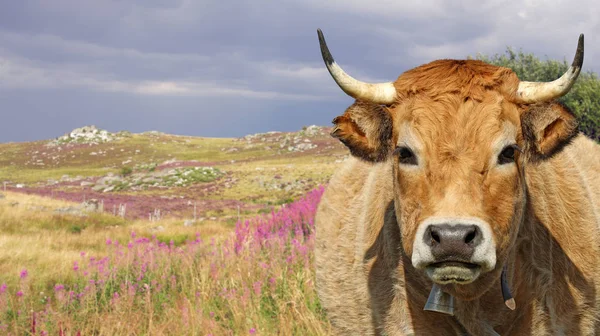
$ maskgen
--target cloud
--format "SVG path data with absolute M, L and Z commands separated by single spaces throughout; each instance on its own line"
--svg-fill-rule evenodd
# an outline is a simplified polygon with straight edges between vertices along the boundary
M 93 90 L 144 95 L 159 96 L 232 97 L 239 97 L 259 99 L 312 100 L 323 100 L 332 98 L 323 95 L 313 94 L 300 94 L 261 90 L 254 90 L 242 87 L 228 86 L 221 86 L 213 82 L 159 81 L 133 81 L 115 80 L 101 74 L 81 72 L 76 69 L 70 69 L 66 67 L 56 67 L 52 69 L 42 65 L 37 65 L 25 60 L 14 60 L 0 58 L 0 88 L 11 89 L 51 89 L 80 88 L 84 87 Z M 275 68 L 272 73 L 282 73 L 286 76 L 291 77 L 304 76 L 301 71 L 291 72 L 284 70 L 279 70 Z
M 468 55 L 474 55 L 479 52 L 487 54 L 503 53 L 506 46 L 521 47 L 527 52 L 534 52 L 541 57 L 546 56 L 557 59 L 565 58 L 570 61 L 574 54 L 579 33 L 586 34 L 586 61 L 584 66 L 597 71 L 600 70 L 600 37 L 594 33 L 600 28 L 600 9 L 593 0 L 583 0 L 575 6 L 572 2 L 563 0 L 539 1 L 535 0 L 513 1 L 509 2 L 496 0 L 473 3 L 472 1 L 437 1 L 433 0 L 422 2 L 384 1 L 369 2 L 354 0 L 348 1 L 334 0 L 326 2 L 311 0 L 306 4 L 331 15 L 346 13 L 362 17 L 347 27 L 356 35 L 357 44 L 369 47 L 374 56 L 369 56 L 369 60 L 374 60 L 378 55 L 379 61 L 391 65 L 407 65 L 414 66 L 440 58 L 464 58 Z M 329 39 L 336 38 L 330 34 Z
M 241 53 L 212 56 L 184 53 L 161 53 L 143 52 L 135 49 L 107 47 L 85 42 L 73 41 L 50 35 L 29 35 L 0 32 L 0 40 L 4 46 L 0 51 L 0 87 L 11 89 L 85 87 L 92 90 L 122 92 L 145 95 L 206 96 L 233 96 L 260 99 L 320 100 L 328 98 L 316 90 L 306 92 L 306 86 L 281 85 L 281 81 L 294 81 L 318 86 L 330 80 L 324 68 L 295 62 L 254 61 L 246 59 Z M 68 62 L 63 57 L 58 61 L 44 60 L 40 57 L 25 58 L 14 54 L 14 51 L 31 50 L 40 55 L 49 54 L 59 54 L 68 56 L 75 61 Z M 129 73 L 122 73 L 111 70 L 137 64 L 151 72 L 141 76 L 131 76 L 131 68 Z M 201 73 L 185 72 L 182 67 L 210 70 Z M 180 71 L 169 73 L 160 69 L 174 69 Z M 226 72 L 238 68 L 238 73 Z M 82 63 L 81 59 L 87 59 L 88 63 Z
M 228 118 L 244 121 L 235 132 L 250 132 L 293 127 L 292 122 L 304 124 L 303 118 L 328 122 L 352 102 L 338 87 L 327 72 L 320 55 L 316 29 L 322 29 L 335 59 L 352 77 L 369 82 L 394 81 L 403 71 L 438 58 L 463 58 L 481 53 L 489 55 L 503 53 L 508 45 L 544 57 L 570 61 L 574 54 L 578 35 L 585 32 L 585 53 L 584 70 L 600 70 L 600 9 L 594 0 L 581 0 L 576 5 L 566 0 L 525 0 L 508 2 L 499 0 L 467 1 L 426 0 L 422 1 L 296 0 L 267 1 L 259 0 L 220 1 L 216 0 L 124 0 L 120 1 L 30 0 L 7 2 L 0 6 L 0 97 L 0 110 L 18 112 L 32 118 L 48 112 L 44 107 L 49 106 L 65 115 L 60 124 L 44 123 L 62 135 L 65 120 L 89 121 L 119 129 L 137 128 L 141 119 L 150 108 L 157 118 L 145 121 L 144 127 L 159 129 L 166 124 L 192 131 L 174 121 L 165 119 L 177 109 L 202 112 L 184 114 L 191 125 Z M 131 119 L 119 119 L 124 113 L 101 113 L 81 118 L 81 111 L 91 111 L 88 101 L 116 110 L 126 109 Z M 22 136 L 18 129 L 0 132 L 0 141 Z M 284 111 L 295 118 L 282 117 L 278 110 Z M 40 106 L 25 103 L 24 99 L 39 102 Z M 214 126 L 201 131 L 220 132 Z

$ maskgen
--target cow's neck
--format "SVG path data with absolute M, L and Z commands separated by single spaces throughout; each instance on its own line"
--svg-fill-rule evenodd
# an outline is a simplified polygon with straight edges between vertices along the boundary
M 495 331 L 502 335 L 528 334 L 527 329 L 532 334 L 556 334 L 561 332 L 572 317 L 567 316 L 572 312 L 580 311 L 588 302 L 591 306 L 597 298 L 593 284 L 599 261 L 597 258 L 599 246 L 598 219 L 590 209 L 594 206 L 585 193 L 585 188 L 572 188 L 580 182 L 580 176 L 568 170 L 569 166 L 565 161 L 557 161 L 553 164 L 541 165 L 527 172 L 527 202 L 523 221 L 513 249 L 507 260 L 509 284 L 516 302 L 516 311 L 511 311 L 502 302 L 500 279 L 476 302 L 464 305 L 457 313 L 467 325 L 471 321 L 475 327 L 479 321 L 494 327 Z M 573 203 L 565 203 L 566 198 Z

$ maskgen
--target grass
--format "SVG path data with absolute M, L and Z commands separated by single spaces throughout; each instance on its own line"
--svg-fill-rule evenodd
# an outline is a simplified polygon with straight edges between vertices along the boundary
M 28 211 L 3 212 L 0 223 L 14 232 L 0 235 L 0 272 L 5 275 L 0 279 L 0 331 L 12 335 L 33 334 L 33 330 L 40 335 L 138 335 L 142 334 L 163 335 L 267 335 L 278 334 L 327 335 L 329 329 L 314 289 L 313 258 L 313 219 L 323 188 L 318 189 L 276 211 L 248 221 L 236 223 L 235 232 L 216 232 L 200 227 L 186 228 L 174 225 L 160 234 L 148 230 L 152 223 L 132 222 L 112 227 L 111 218 L 102 220 L 109 226 L 88 226 L 79 233 L 71 233 L 66 227 L 71 224 L 70 219 L 58 226 L 35 225 L 29 230 L 14 228 L 25 222 L 35 223 L 44 217 L 30 218 Z M 64 207 L 67 203 L 10 193 L 0 203 L 0 209 L 13 208 L 10 204 L 16 202 L 50 208 Z
M 313 216 L 324 185 L 337 167 L 337 161 L 347 154 L 342 145 L 324 133 L 310 139 L 298 139 L 299 134 L 266 134 L 240 139 L 185 137 L 154 133 L 134 134 L 117 141 L 92 145 L 78 144 L 47 147 L 44 142 L 0 144 L 0 181 L 10 181 L 9 190 L 0 201 L 0 334 L 15 335 L 273 335 L 328 335 L 330 330 L 315 293 L 313 267 Z M 116 192 L 95 192 L 78 181 L 68 181 L 53 185 L 48 180 L 60 180 L 64 176 L 101 177 L 109 173 L 128 176 Z M 128 182 L 144 172 L 162 173 L 164 169 L 179 171 L 168 188 L 146 188 L 141 181 L 134 189 Z M 102 199 L 106 213 L 70 213 L 57 210 L 76 206 L 84 199 Z M 307 141 L 319 145 L 307 152 L 289 152 L 287 148 Z M 123 218 L 110 214 L 120 204 L 127 204 L 127 217 Z M 148 218 L 156 209 L 162 211 L 159 221 Z M 199 219 L 186 227 L 182 223 L 195 215 Z M 26 188 L 13 188 L 18 183 L 26 183 Z
M 184 204 L 211 200 L 211 204 L 197 207 L 198 217 L 217 217 L 217 221 L 224 225 L 230 225 L 231 217 L 237 217 L 238 205 L 244 213 L 243 218 L 258 214 L 263 207 L 277 206 L 300 197 L 313 188 L 326 182 L 337 167 L 336 161 L 348 154 L 342 145 L 327 135 L 312 136 L 311 141 L 320 145 L 317 149 L 304 153 L 288 152 L 286 144 L 282 150 L 279 143 L 268 139 L 270 135 L 260 135 L 249 141 L 245 139 L 184 137 L 162 134 L 143 133 L 135 134 L 117 141 L 92 145 L 78 145 L 57 147 L 46 147 L 43 142 L 0 144 L 0 181 L 10 181 L 9 188 L 23 182 L 29 190 L 20 191 L 81 201 L 85 198 L 96 198 L 105 201 L 107 211 L 112 209 L 115 204 L 127 203 L 127 215 L 147 218 L 149 212 L 159 209 L 169 218 L 191 218 L 193 208 Z M 115 184 L 111 191 L 92 193 L 91 186 L 81 187 L 81 181 L 65 182 L 55 186 L 48 185 L 47 181 L 52 179 L 60 181 L 63 175 L 89 177 L 88 183 L 93 183 L 93 177 L 104 176 L 109 173 L 128 176 Z M 153 180 L 133 182 L 138 173 L 158 172 L 165 169 L 175 169 L 181 172 L 178 177 L 159 177 L 158 187 Z M 292 138 L 303 131 L 280 136 Z M 186 199 L 164 199 L 172 196 L 184 196 Z M 31 165 L 42 159 L 44 166 Z M 216 213 L 217 205 L 222 212 Z
M 5 192 L 5 198 L 0 200 L 0 274 L 11 274 L 17 269 L 25 268 L 40 271 L 40 279 L 56 280 L 64 278 L 69 272 L 69 265 L 78 258 L 81 251 L 100 253 L 106 253 L 105 241 L 109 237 L 123 241 L 127 240 L 132 229 L 148 236 L 159 233 L 161 238 L 165 240 L 184 236 L 193 237 L 197 231 L 205 236 L 220 237 L 231 230 L 217 223 L 208 222 L 201 226 L 184 227 L 181 220 L 163 220 L 158 224 L 146 221 L 129 221 L 109 214 L 91 213 L 85 217 L 56 214 L 54 210 L 78 204 L 32 195 L 26 195 L 19 193 Z M 159 225 L 163 227 L 162 232 L 155 229 Z M 9 281 L 0 277 L 0 281 Z

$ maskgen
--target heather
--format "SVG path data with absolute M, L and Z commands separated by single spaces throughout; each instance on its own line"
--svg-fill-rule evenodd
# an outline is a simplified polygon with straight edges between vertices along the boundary
M 28 334 L 45 335 L 128 335 L 132 334 L 213 335 L 248 335 L 295 334 L 310 335 L 327 334 L 328 329 L 315 292 L 313 267 L 314 215 L 324 187 L 319 187 L 297 200 L 267 214 L 237 223 L 234 232 L 221 238 L 208 238 L 198 234 L 166 239 L 143 230 L 137 231 L 132 227 L 127 237 L 120 235 L 113 237 L 108 234 L 103 244 L 102 252 L 81 250 L 69 265 L 69 272 L 60 279 L 41 279 L 34 269 L 17 269 L 0 277 L 0 329 L 3 334 L 16 335 Z

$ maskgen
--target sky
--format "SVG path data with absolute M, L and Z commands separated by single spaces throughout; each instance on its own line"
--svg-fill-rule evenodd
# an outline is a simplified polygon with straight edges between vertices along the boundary
M 376 0 L 252 0 L 170 0 L 64 0 L 12 1 L 0 1 L 0 142 L 21 142 L 56 138 L 75 128 L 90 124 L 114 132 L 126 130 L 136 133 L 154 130 L 173 134 L 214 137 L 236 137 L 267 131 L 294 131 L 313 124 L 327 126 L 354 101 L 342 92 L 329 75 L 321 58 L 316 29 L 321 28 L 336 62 L 355 78 L 366 81 L 392 81 L 408 69 L 441 58 L 465 58 L 470 55 L 504 53 L 507 46 L 535 53 L 538 57 L 572 61 L 579 34 L 585 33 L 584 69 L 600 73 L 600 4 L 596 0 L 568 1 L 546 0 L 501 1 L 427 0 L 414 1 Z

